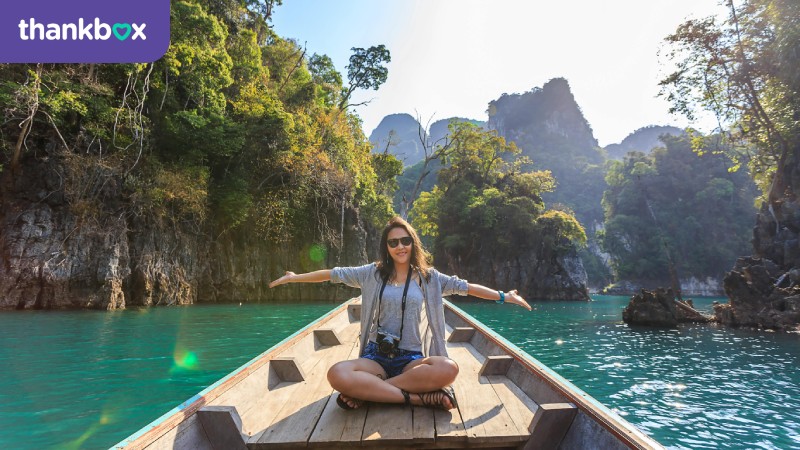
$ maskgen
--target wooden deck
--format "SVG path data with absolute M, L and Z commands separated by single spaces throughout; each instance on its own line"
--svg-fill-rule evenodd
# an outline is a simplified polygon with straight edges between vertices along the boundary
M 369 404 L 356 410 L 346 411 L 336 405 L 336 394 L 327 381 L 326 372 L 334 362 L 358 357 L 359 303 L 349 303 L 280 344 L 119 444 L 115 448 L 138 449 L 230 449 L 234 450 L 315 447 L 338 448 L 355 447 L 394 448 L 586 448 L 590 449 L 663 448 L 654 441 L 545 367 L 527 359 L 497 336 L 480 329 L 452 307 L 446 311 L 448 352 L 461 368 L 454 386 L 459 407 L 451 412 L 399 405 Z
M 244 418 L 247 447 L 251 449 L 370 446 L 383 448 L 412 446 L 441 448 L 476 447 L 516 447 L 529 439 L 528 427 L 538 406 L 503 375 L 479 376 L 485 358 L 467 342 L 449 342 L 448 347 L 449 354 L 459 365 L 460 373 L 454 386 L 460 407 L 447 412 L 420 407 L 408 407 L 400 405 L 369 404 L 357 410 L 345 411 L 336 404 L 335 398 L 338 393 L 332 390 L 326 379 L 327 369 L 337 361 L 355 358 L 359 356 L 357 313 L 351 314 L 352 322 L 335 331 L 341 343 L 337 345 L 296 348 L 296 354 L 284 356 L 286 361 L 299 361 L 299 370 L 304 373 L 304 381 L 281 381 L 271 388 L 259 406 L 255 404 Z

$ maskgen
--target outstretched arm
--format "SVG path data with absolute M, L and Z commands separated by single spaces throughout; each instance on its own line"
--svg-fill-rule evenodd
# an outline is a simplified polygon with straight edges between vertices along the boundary
M 468 283 L 468 295 L 489 300 L 500 300 L 501 297 L 500 292 L 478 284 Z M 517 290 L 511 290 L 511 291 L 504 293 L 505 301 L 506 303 L 510 303 L 518 305 L 530 311 L 531 307 L 525 300 L 525 299 L 518 294 Z
M 296 274 L 290 271 L 286 271 L 285 275 L 273 281 L 269 285 L 270 288 L 284 284 L 291 283 L 312 283 L 330 281 L 331 279 L 331 269 L 325 269 L 312 272 L 300 274 Z

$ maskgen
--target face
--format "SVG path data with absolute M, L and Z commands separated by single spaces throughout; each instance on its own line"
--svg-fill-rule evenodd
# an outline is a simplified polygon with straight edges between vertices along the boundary
M 413 247 L 413 243 L 407 246 L 399 241 L 397 246 L 393 248 L 388 245 L 388 242 L 395 240 L 405 240 L 402 238 L 410 238 L 409 234 L 403 227 L 396 227 L 389 231 L 387 236 L 387 249 L 391 258 L 392 258 L 395 264 L 407 264 L 410 262 L 411 254 Z

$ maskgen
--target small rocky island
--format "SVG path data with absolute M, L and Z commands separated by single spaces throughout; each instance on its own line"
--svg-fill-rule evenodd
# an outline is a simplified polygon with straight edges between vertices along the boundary
M 674 327 L 681 323 L 701 323 L 716 322 L 715 318 L 706 316 L 695 310 L 690 300 L 684 301 L 676 300 L 675 295 L 672 289 L 657 288 L 654 292 L 642 289 L 640 293 L 631 297 L 629 305 L 623 310 L 622 317 L 624 322 L 630 325 L 636 325 L 666 327 Z

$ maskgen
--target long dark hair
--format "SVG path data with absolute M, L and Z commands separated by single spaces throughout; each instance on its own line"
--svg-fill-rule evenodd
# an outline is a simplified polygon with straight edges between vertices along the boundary
M 387 244 L 388 235 L 391 230 L 397 228 L 402 228 L 409 234 L 413 241 L 410 259 L 411 269 L 418 270 L 427 280 L 429 277 L 429 271 L 432 267 L 428 260 L 428 253 L 424 248 L 420 239 L 416 231 L 412 225 L 399 216 L 394 216 L 387 224 L 382 232 L 379 251 L 379 260 L 376 262 L 379 274 L 382 280 L 388 280 L 392 275 L 394 271 L 394 262 L 388 251 Z

